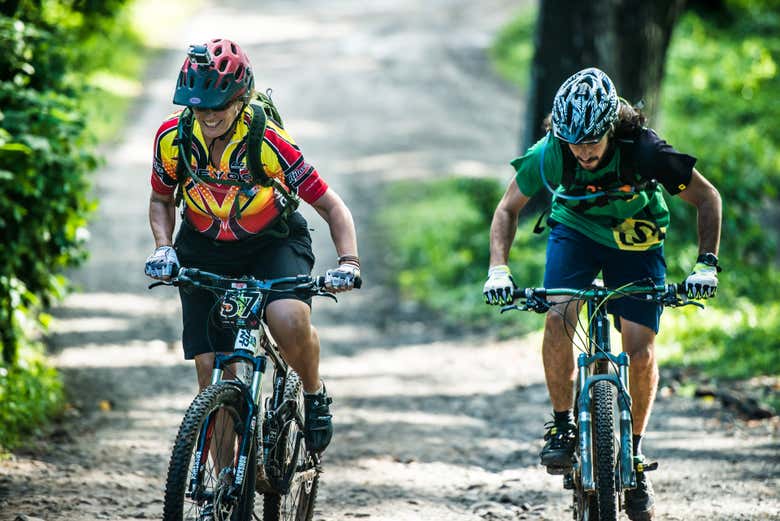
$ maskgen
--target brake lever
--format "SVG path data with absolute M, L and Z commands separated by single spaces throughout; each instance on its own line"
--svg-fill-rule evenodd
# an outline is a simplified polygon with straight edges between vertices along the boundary
M 156 287 L 163 286 L 174 286 L 176 281 L 174 279 L 167 281 L 163 281 L 161 280 L 153 283 L 148 286 L 148 289 L 152 289 Z
M 513 305 L 504 306 L 500 309 L 500 313 L 502 314 L 508 311 L 515 310 L 524 311 L 528 309 L 525 306 L 521 307 L 515 304 L 511 304 Z
M 332 299 L 333 301 L 338 302 L 338 300 L 335 294 L 322 290 L 317 293 L 318 297 L 319 296 L 327 297 Z
M 684 300 L 680 299 L 675 307 L 682 307 L 690 305 L 695 306 L 701 309 L 705 309 L 704 305 L 696 301 L 690 300 Z

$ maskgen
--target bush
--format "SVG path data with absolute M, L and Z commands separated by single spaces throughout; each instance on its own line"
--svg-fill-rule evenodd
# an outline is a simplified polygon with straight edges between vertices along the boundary
M 106 2 L 24 1 L 0 6 L 0 43 L 5 51 L 0 59 L 0 229 L 4 237 L 3 257 L 0 266 L 0 342 L 4 362 L 13 363 L 19 343 L 30 331 L 30 325 L 36 321 L 38 309 L 63 294 L 66 280 L 61 275 L 65 268 L 78 264 L 85 258 L 86 220 L 96 205 L 88 196 L 90 189 L 89 173 L 99 164 L 94 152 L 95 136 L 86 132 L 87 116 L 100 121 L 110 119 L 97 112 L 107 98 L 114 103 L 105 90 L 90 86 L 90 81 L 99 71 L 108 68 L 131 74 L 136 73 L 141 61 L 128 59 L 119 50 L 140 45 L 122 20 L 124 0 L 110 0 Z
M 722 265 L 727 269 L 721 274 L 724 284 L 723 297 L 749 296 L 755 301 L 773 300 L 780 292 L 780 273 L 777 266 L 780 229 L 776 207 L 780 182 L 780 129 L 776 123 L 780 115 L 776 94 L 780 89 L 780 14 L 766 2 L 731 1 L 726 3 L 726 10 L 706 18 L 690 12 L 681 20 L 670 48 L 666 75 L 662 91 L 662 113 L 660 119 L 663 134 L 669 141 L 699 157 L 698 169 L 719 188 L 724 202 Z M 687 205 L 673 205 L 672 210 L 676 228 L 695 228 L 695 215 Z M 678 234 L 669 241 L 669 249 L 677 249 L 685 238 Z
M 12 364 L 22 330 L 20 320 L 39 302 L 46 304 L 51 297 L 60 294 L 63 282 L 56 274 L 82 259 L 81 233 L 92 205 L 87 197 L 89 185 L 86 174 L 96 166 L 96 157 L 90 153 L 83 139 L 84 122 L 70 88 L 63 80 L 57 57 L 56 34 L 30 26 L 18 20 L 2 17 L 0 21 L 0 40 L 3 48 L 15 50 L 6 56 L 0 88 L 0 165 L 0 224 L 4 237 L 3 261 L 0 268 L 0 298 L 3 304 L 0 314 L 0 325 L 4 361 Z
M 447 327 L 470 329 L 498 328 L 504 334 L 530 331 L 541 323 L 532 316 L 515 314 L 499 315 L 497 308 L 483 304 L 482 289 L 489 264 L 489 229 L 494 210 L 505 188 L 494 179 L 453 178 L 428 181 L 401 181 L 384 186 L 385 202 L 378 218 L 378 232 L 386 236 L 381 241 L 389 245 L 388 270 L 395 278 L 391 283 L 399 287 L 402 300 L 417 302 L 434 313 L 438 322 Z M 510 257 L 518 283 L 532 286 L 541 283 L 544 259 L 544 241 L 531 233 L 529 226 L 520 228 Z
M 0 450 L 13 448 L 23 443 L 25 435 L 35 433 L 36 428 L 63 408 L 63 388 L 57 373 L 47 364 L 41 348 L 27 346 L 21 350 L 18 364 L 13 366 L 0 364 Z
M 112 119 L 98 111 L 107 93 L 92 78 L 106 67 L 135 76 L 141 60 L 122 60 L 127 47 L 141 46 L 122 21 L 124 0 L 92 1 L 24 0 L 0 4 L 0 94 L 0 234 L 4 237 L 0 265 L 0 420 L 0 445 L 11 446 L 62 406 L 62 385 L 33 340 L 48 319 L 40 310 L 64 294 L 67 282 L 62 272 L 85 259 L 86 222 L 95 205 L 88 195 L 91 189 L 89 175 L 99 162 L 94 152 L 95 134 L 87 132 L 86 121 Z M 109 132 L 103 124 L 97 131 Z
M 718 309 L 677 311 L 664 318 L 665 326 L 669 326 L 668 338 L 674 339 L 675 343 L 664 349 L 663 355 L 665 363 L 705 369 L 712 376 L 724 378 L 747 378 L 761 374 L 776 375 L 780 362 L 780 304 L 776 303 L 762 306 L 755 305 L 746 299 L 740 299 L 733 310 Z M 707 313 L 707 320 L 701 320 L 702 313 Z

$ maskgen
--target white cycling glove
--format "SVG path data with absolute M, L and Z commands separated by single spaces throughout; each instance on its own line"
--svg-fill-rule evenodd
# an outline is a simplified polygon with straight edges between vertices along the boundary
M 174 248 L 170 246 L 160 246 L 147 258 L 145 266 L 145 274 L 150 277 L 157 279 L 169 278 L 177 273 L 179 266 L 179 262 Z
M 360 277 L 360 271 L 359 267 L 349 263 L 342 263 L 338 268 L 326 271 L 325 278 L 325 286 L 327 290 L 334 291 L 346 291 L 354 288 L 355 280 Z
M 513 300 L 513 290 L 515 286 L 511 274 L 509 267 L 506 265 L 499 265 L 490 268 L 488 272 L 488 278 L 483 287 L 483 295 L 486 303 L 494 305 L 504 305 L 511 304 Z
M 717 274 L 719 270 L 717 263 L 717 257 L 712 254 L 702 254 L 699 257 L 691 273 L 686 279 L 684 283 L 686 293 L 689 298 L 699 298 L 704 299 L 713 297 L 716 295 L 718 284 L 718 278 Z

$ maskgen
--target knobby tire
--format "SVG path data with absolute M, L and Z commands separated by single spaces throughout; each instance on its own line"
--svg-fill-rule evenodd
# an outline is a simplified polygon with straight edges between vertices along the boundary
M 198 446 L 198 440 L 204 424 L 218 416 L 218 411 L 223 411 L 241 426 L 247 421 L 248 407 L 240 390 L 234 385 L 226 383 L 219 383 L 208 387 L 198 394 L 186 412 L 175 441 L 170 460 L 166 484 L 163 514 L 163 521 L 178 521 L 199 520 L 203 506 L 186 497 L 186 491 L 195 459 Z M 256 447 L 253 442 L 246 466 L 246 473 L 241 494 L 229 517 L 230 521 L 240 521 L 253 519 L 256 471 Z M 217 471 L 214 467 L 211 454 L 206 459 L 202 483 L 206 492 L 216 497 L 222 487 L 217 487 Z M 237 443 L 232 457 L 231 466 L 236 464 L 238 447 Z M 219 442 L 216 438 L 212 438 L 211 443 Z
M 312 521 L 319 482 L 319 471 L 317 471 L 311 481 L 302 483 L 298 488 L 293 487 L 285 494 L 267 492 L 263 494 L 263 521 Z M 301 443 L 301 447 L 297 462 L 288 461 L 292 456 L 291 452 L 294 448 L 294 440 L 298 433 L 304 427 L 291 417 L 285 419 L 286 426 L 279 437 L 276 446 L 269 454 L 277 468 L 287 469 L 290 464 L 300 465 L 310 457 L 305 446 L 305 439 Z M 294 371 L 289 370 L 284 387 L 282 403 L 288 400 L 294 400 L 298 405 L 298 412 L 303 419 L 303 408 L 302 385 L 299 377 Z
M 595 441 L 594 448 L 595 454 L 594 458 L 595 466 L 599 521 L 617 521 L 618 504 L 615 477 L 615 449 L 614 426 L 615 391 L 613 385 L 607 381 L 597 381 L 593 387 L 593 424 Z

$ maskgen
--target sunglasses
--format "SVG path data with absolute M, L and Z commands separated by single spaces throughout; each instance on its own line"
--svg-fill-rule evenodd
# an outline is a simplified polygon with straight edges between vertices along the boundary
M 596 144 L 600 142 L 603 138 L 604 137 L 603 135 L 598 137 L 583 140 L 576 144 L 584 145 L 595 144 Z
M 193 111 L 206 112 L 204 111 L 221 112 L 227 110 L 233 103 L 232 101 L 217 107 L 192 107 Z
M 586 139 L 582 140 L 577 143 L 572 143 L 560 136 L 556 131 L 555 136 L 565 142 L 570 144 L 583 145 L 598 144 L 603 138 L 606 133 L 600 136 Z

